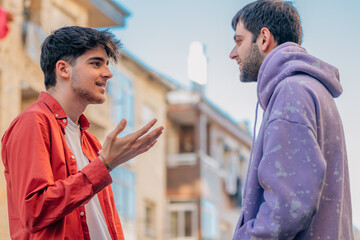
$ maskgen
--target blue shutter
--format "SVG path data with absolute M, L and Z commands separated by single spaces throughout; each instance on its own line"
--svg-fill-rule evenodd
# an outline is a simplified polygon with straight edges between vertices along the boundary
M 123 117 L 128 121 L 127 126 L 124 131 L 119 136 L 124 136 L 132 132 L 134 128 L 134 102 L 133 85 L 131 79 L 128 78 L 113 66 L 109 66 L 114 76 L 109 81 L 107 89 L 111 100 L 111 120 L 116 123 L 120 122 Z
M 135 220 L 136 214 L 136 204 L 135 181 L 135 175 L 133 171 L 123 166 L 119 166 L 110 173 L 113 179 L 112 189 L 113 189 L 115 204 L 119 215 L 130 220 Z
M 210 200 L 202 199 L 201 202 L 201 210 L 202 208 L 201 215 L 202 235 L 205 240 L 209 240 L 216 239 L 218 235 L 218 219 L 217 208 L 215 204 L 211 201 Z

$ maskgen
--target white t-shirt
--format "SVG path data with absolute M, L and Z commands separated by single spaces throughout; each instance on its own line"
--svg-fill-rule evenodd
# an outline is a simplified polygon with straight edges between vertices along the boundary
M 111 240 L 106 221 L 97 195 L 95 195 L 85 206 L 86 218 L 91 240 L 92 239 L 98 239 Z M 65 129 L 65 138 L 68 146 L 72 152 L 75 156 L 78 170 L 80 170 L 86 166 L 89 162 L 88 158 L 83 154 L 81 146 L 81 136 L 80 127 L 77 125 L 68 117 L 68 123 Z

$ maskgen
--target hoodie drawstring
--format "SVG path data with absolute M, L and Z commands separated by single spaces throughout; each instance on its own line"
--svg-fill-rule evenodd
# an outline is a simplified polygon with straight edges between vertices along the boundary
M 256 105 L 255 120 L 253 132 L 253 136 L 251 149 L 250 158 L 249 164 L 250 164 L 252 159 L 253 151 L 255 147 L 256 130 L 256 129 L 258 114 L 259 100 Z

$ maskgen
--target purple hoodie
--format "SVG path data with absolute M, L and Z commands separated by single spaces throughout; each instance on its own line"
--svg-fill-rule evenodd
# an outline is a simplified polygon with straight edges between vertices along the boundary
M 253 158 L 250 163 L 244 191 L 244 203 L 239 221 L 234 234 L 234 240 L 258 239 L 286 239 L 353 240 L 348 164 L 342 123 L 333 98 L 338 96 L 343 92 L 339 80 L 338 69 L 308 54 L 305 49 L 294 43 L 284 43 L 273 50 L 265 59 L 259 71 L 257 89 L 259 102 L 264 111 L 263 120 L 254 150 Z

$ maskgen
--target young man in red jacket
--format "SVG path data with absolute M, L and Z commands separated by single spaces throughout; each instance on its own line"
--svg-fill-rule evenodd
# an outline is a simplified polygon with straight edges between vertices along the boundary
M 11 239 L 124 239 L 120 221 L 115 206 L 111 186 L 112 179 L 109 173 L 112 169 L 151 148 L 162 133 L 163 126 L 147 133 L 155 123 L 155 119 L 138 131 L 123 138 L 117 137 L 126 125 L 126 120 L 122 120 L 114 130 L 107 136 L 103 147 L 95 137 L 87 131 L 89 123 L 83 113 L 89 104 L 102 104 L 105 100 L 106 85 L 112 74 L 108 67 L 109 59 L 116 62 L 121 44 L 110 32 L 74 26 L 59 29 L 46 38 L 42 46 L 41 57 L 41 67 L 44 72 L 46 91 L 41 93 L 38 101 L 31 105 L 12 122 L 2 139 L 2 158 L 5 168 L 7 187 L 10 233 Z

